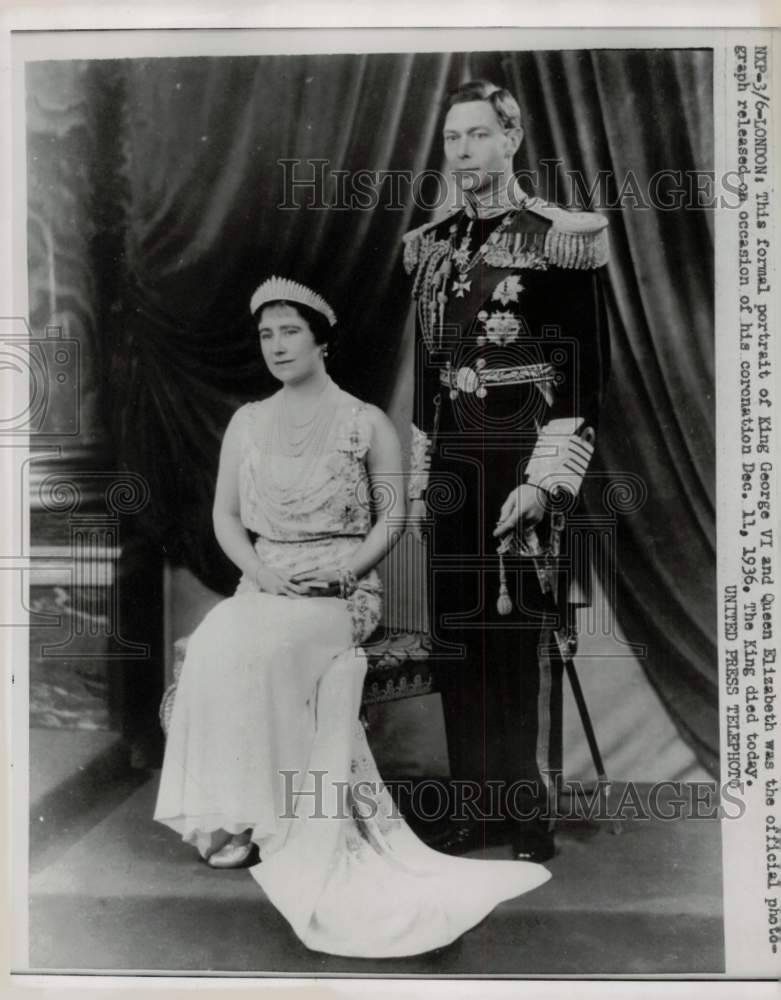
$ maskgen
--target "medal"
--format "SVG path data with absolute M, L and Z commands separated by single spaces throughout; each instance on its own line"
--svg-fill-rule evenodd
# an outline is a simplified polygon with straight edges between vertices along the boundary
M 465 273 L 460 273 L 453 283 L 452 290 L 456 297 L 463 298 L 467 292 L 469 292 L 471 288 L 471 280 L 466 279 Z

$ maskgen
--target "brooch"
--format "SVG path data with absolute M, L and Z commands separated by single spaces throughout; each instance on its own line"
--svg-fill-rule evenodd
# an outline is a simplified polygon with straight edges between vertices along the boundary
M 492 295 L 492 299 L 500 301 L 503 306 L 507 306 L 508 302 L 517 302 L 520 294 L 524 289 L 520 276 L 513 274 L 503 279 L 496 287 Z
M 483 332 L 477 335 L 477 343 L 482 346 L 489 341 L 501 347 L 516 341 L 520 335 L 521 325 L 519 319 L 510 312 L 494 312 L 489 315 L 484 309 L 477 314 L 477 319 L 483 326 Z

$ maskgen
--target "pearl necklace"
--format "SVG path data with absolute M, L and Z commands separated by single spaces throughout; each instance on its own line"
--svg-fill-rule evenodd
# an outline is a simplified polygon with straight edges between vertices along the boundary
M 261 490 L 272 505 L 285 504 L 298 497 L 311 476 L 328 440 L 338 411 L 339 389 L 329 378 L 312 419 L 307 423 L 312 425 L 299 441 L 291 443 L 283 427 L 283 397 L 281 392 L 274 402 L 267 430 L 264 436 L 262 449 L 265 459 Z
M 326 395 L 333 384 L 331 379 L 327 378 L 319 394 L 311 417 L 301 423 L 294 423 L 288 415 L 284 389 L 279 395 L 279 405 L 275 408 L 276 424 L 278 435 L 279 454 L 289 457 L 298 457 L 306 451 L 320 427 L 318 419 L 321 415 L 323 405 Z M 291 431 L 303 431 L 303 435 L 296 438 Z

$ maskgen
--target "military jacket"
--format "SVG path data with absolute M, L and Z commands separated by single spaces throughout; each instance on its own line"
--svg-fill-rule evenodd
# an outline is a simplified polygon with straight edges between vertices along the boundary
M 417 228 L 404 236 L 404 265 L 414 282 L 412 291 L 416 314 L 415 390 L 410 497 L 422 496 L 431 459 L 447 437 L 493 439 L 495 452 L 507 448 L 513 460 L 505 463 L 510 470 L 523 469 L 522 478 L 552 492 L 563 488 L 576 496 L 590 460 L 609 367 L 609 353 L 602 276 L 608 257 L 607 220 L 593 212 L 571 212 L 536 198 L 524 198 L 504 214 L 489 221 L 471 217 L 463 210 L 437 223 Z

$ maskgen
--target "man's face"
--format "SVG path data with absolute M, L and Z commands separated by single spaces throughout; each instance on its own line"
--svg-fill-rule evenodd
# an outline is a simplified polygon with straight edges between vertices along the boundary
M 446 160 L 460 187 L 475 194 L 490 186 L 492 175 L 495 180 L 505 173 L 520 143 L 521 129 L 504 129 L 493 108 L 487 101 L 478 100 L 454 105 L 448 112 L 443 126 L 444 147 Z

